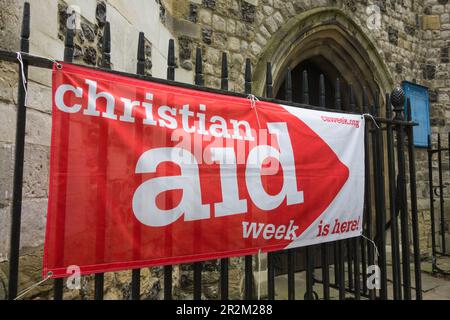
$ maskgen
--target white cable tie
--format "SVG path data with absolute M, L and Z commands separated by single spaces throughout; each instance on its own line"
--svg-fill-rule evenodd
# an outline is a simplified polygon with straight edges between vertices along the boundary
M 19 61 L 21 74 L 22 81 L 22 85 L 25 93 L 24 104 L 25 108 L 27 105 L 27 100 L 28 96 L 27 89 L 27 80 L 25 76 L 23 61 L 21 52 L 17 52 L 17 60 Z
M 362 234 L 361 233 L 361 237 L 362 237 L 369 241 L 370 242 L 371 242 L 374 247 L 376 251 L 377 257 L 379 257 L 379 251 L 377 246 L 373 240 L 369 238 Z
M 366 116 L 370 118 L 378 129 L 380 129 L 380 127 L 377 122 L 375 118 L 373 117 L 374 116 L 368 113 L 364 113 L 363 116 Z
M 46 277 L 38 282 L 30 286 L 24 290 L 18 295 L 13 299 L 16 300 L 17 300 L 21 298 L 27 294 L 28 293 L 35 288 L 39 286 L 45 282 L 49 279 L 50 279 L 53 274 L 52 272 L 48 272 Z
M 255 95 L 251 94 L 250 93 L 247 97 L 250 101 L 251 108 L 255 110 L 255 112 L 259 128 L 260 129 L 261 129 L 261 125 L 260 124 L 258 112 L 256 106 L 258 100 L 259 102 L 259 100 Z

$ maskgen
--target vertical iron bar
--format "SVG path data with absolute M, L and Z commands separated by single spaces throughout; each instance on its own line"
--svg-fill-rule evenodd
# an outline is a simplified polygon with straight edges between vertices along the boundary
M 338 275 L 339 281 L 338 279 L 339 287 L 339 300 L 344 300 L 345 298 L 345 272 L 344 251 L 344 242 L 343 240 L 339 240 L 337 241 L 338 245 L 338 265 L 339 263 L 338 271 Z
M 437 150 L 438 158 L 438 168 L 439 190 L 440 213 L 440 222 L 441 244 L 441 253 L 444 254 L 446 253 L 445 232 L 445 214 L 444 197 L 443 190 L 444 186 L 443 184 L 442 161 L 442 153 L 441 136 L 439 132 L 438 134 L 438 152 Z
M 244 296 L 247 301 L 253 298 L 253 274 L 252 255 L 247 255 L 244 259 L 245 278 L 244 279 Z M 252 79 L 251 60 L 247 57 L 245 67 L 245 94 L 251 94 L 252 90 Z
M 356 110 L 356 106 L 354 92 L 353 87 L 350 83 L 349 88 L 349 103 L 350 111 L 355 112 Z
M 111 42 L 110 23 L 106 21 L 104 28 L 102 52 L 102 58 L 101 63 L 102 63 L 101 67 L 105 69 L 111 69 Z M 104 273 L 96 273 L 95 277 L 94 300 L 102 300 L 104 295 Z M 105 155 L 106 157 L 106 152 Z
M 321 108 L 325 108 L 326 106 L 326 101 L 325 96 L 326 98 L 325 91 L 325 82 L 324 75 L 322 74 L 320 75 L 319 86 L 319 105 Z
M 396 191 L 395 180 L 396 176 L 395 169 L 395 159 L 392 123 L 388 121 L 386 124 L 387 142 L 388 171 L 389 189 L 389 198 L 391 229 L 392 266 L 393 288 L 393 295 L 395 301 L 401 299 L 401 265 L 399 253 L 399 235 L 396 206 Z M 390 121 L 392 118 L 392 109 L 390 99 L 390 95 L 386 93 L 386 118 Z
M 341 287 L 342 285 L 340 281 L 340 264 L 342 251 L 340 249 L 340 242 L 338 241 L 333 242 L 334 248 L 334 267 L 335 281 L 335 285 L 339 286 L 339 298 L 341 299 L 345 298 L 345 292 L 341 293 Z M 339 78 L 336 78 L 335 91 L 335 109 L 337 110 L 341 110 L 340 88 L 340 82 Z
M 348 286 L 351 291 L 353 288 L 353 275 L 352 254 L 353 252 L 352 243 L 351 239 L 347 239 L 346 241 L 345 239 L 346 244 L 347 254 L 347 262 L 348 282 Z
M 295 250 L 290 248 L 287 252 L 288 283 L 288 300 L 295 300 Z M 289 67 L 287 70 L 285 82 L 285 101 L 292 101 L 292 79 L 291 70 Z
M 362 291 L 365 295 L 367 292 L 367 259 L 366 254 L 367 240 L 363 238 L 361 239 L 360 240 L 361 256 L 362 276 Z M 362 113 L 368 113 L 368 103 L 367 90 L 364 86 L 363 88 L 362 99 Z M 364 229 L 366 222 L 366 217 L 365 218 L 364 216 L 363 221 L 362 229 L 364 233 Z M 367 214 L 366 213 L 366 208 L 364 208 L 364 212 L 363 215 Z M 365 157 L 367 158 L 368 157 L 367 153 L 365 153 Z M 366 187 L 367 186 L 367 182 L 366 181 L 365 186 Z M 365 203 L 367 201 L 366 197 L 365 199 Z M 365 152 L 367 152 L 366 148 L 365 147 Z M 367 136 L 365 136 L 365 139 L 367 139 Z M 366 127 L 367 129 L 367 124 Z
M 267 62 L 266 71 L 266 97 L 269 98 L 273 98 L 273 88 L 272 71 L 272 67 L 270 62 Z
M 403 277 L 404 299 L 409 301 L 411 298 L 410 265 L 409 250 L 409 239 L 408 216 L 407 199 L 406 194 L 405 161 L 404 149 L 405 137 L 405 132 L 403 124 L 399 123 L 396 127 L 397 133 L 397 151 L 398 173 L 398 182 L 397 180 L 400 203 L 401 235 Z M 402 99 L 398 99 L 398 92 L 396 95 L 396 100 L 394 101 L 391 94 L 391 102 L 394 106 L 395 115 L 395 119 L 402 121 L 404 120 L 404 94 L 402 90 Z M 400 92 L 401 88 L 396 89 Z
M 322 272 L 323 292 L 323 296 L 324 300 L 330 300 L 329 277 L 329 257 L 328 244 L 324 242 L 321 246 L 321 262 Z M 324 75 L 321 73 L 319 83 L 319 106 L 323 108 L 327 107 L 326 106 L 325 93 L 325 82 Z
M 308 246 L 305 248 L 306 266 L 306 292 L 305 299 L 308 300 L 313 300 L 314 298 L 313 290 L 314 282 L 314 267 L 313 250 L 313 246 Z
M 145 75 L 145 40 L 143 32 L 139 32 L 137 58 L 136 72 L 140 75 Z M 131 290 L 131 300 L 140 300 L 140 269 L 132 269 Z
M 193 295 L 194 300 L 201 300 L 202 286 L 202 262 L 194 262 L 194 291 Z M 202 53 L 201 49 L 197 47 L 196 50 L 196 54 L 195 77 L 195 84 L 199 86 L 203 86 L 204 84 L 203 76 L 202 59 Z
M 64 55 L 64 61 L 70 63 L 73 61 L 74 45 L 74 29 L 67 28 L 65 40 Z M 57 278 L 54 282 L 54 300 L 63 300 L 63 278 Z M 66 148 L 66 153 L 68 149 L 68 135 L 60 135 L 65 138 L 64 144 L 64 148 Z M 62 128 L 68 133 L 70 129 L 70 122 L 67 122 L 66 127 Z
M 324 243 L 322 244 L 321 245 L 321 259 L 322 271 L 323 291 L 323 296 L 324 300 L 328 300 L 330 299 L 329 278 L 329 261 L 328 257 L 329 253 L 328 248 L 328 243 Z
M 335 109 L 338 110 L 342 110 L 341 101 L 340 84 L 340 79 L 338 78 L 336 79 L 335 92 Z
M 166 79 L 171 81 L 175 81 L 175 55 L 174 40 L 169 38 L 168 50 L 167 71 Z M 165 265 L 164 268 L 164 300 L 172 300 L 172 288 L 173 284 L 172 282 L 173 266 L 171 265 Z
M 337 286 L 339 286 L 339 254 L 338 243 L 339 242 L 335 241 L 333 243 L 333 256 L 334 262 L 333 260 L 334 268 L 334 284 Z
M 285 100 L 288 101 L 292 101 L 292 80 L 291 69 L 289 68 L 287 68 L 287 70 L 285 78 Z
M 432 136 L 428 135 L 428 146 L 427 150 L 428 156 L 429 185 L 430 203 L 430 211 L 431 229 L 432 251 L 432 272 L 436 272 L 436 240 L 435 235 L 436 231 L 435 222 L 434 201 L 433 182 L 433 172 L 432 163 L 433 151 L 432 146 L 431 137 Z
M 67 62 L 71 63 L 73 61 L 74 45 L 74 30 L 68 28 L 66 32 L 65 42 L 64 53 L 64 61 Z
M 18 100 L 16 119 L 15 149 L 14 164 L 13 190 L 12 199 L 11 224 L 9 266 L 8 299 L 13 299 L 17 296 L 18 286 L 20 243 L 21 216 L 22 206 L 22 193 L 23 179 L 24 157 L 26 118 L 26 107 L 25 103 L 26 93 L 26 83 L 22 85 L 28 78 L 28 62 L 23 60 L 23 74 L 25 79 L 22 78 L 22 72 L 19 71 Z M 20 47 L 21 52 L 29 52 L 30 20 L 30 3 L 24 2 Z
M 228 300 L 228 288 L 229 274 L 228 270 L 229 260 L 228 258 L 224 258 L 220 260 L 220 296 L 221 300 Z M 227 55 L 224 51 L 222 54 L 221 83 L 221 89 L 228 91 L 228 70 Z
M 313 300 L 314 273 L 313 248 L 312 246 L 308 246 L 305 248 L 306 268 L 306 293 L 305 298 L 308 300 Z M 306 70 L 304 70 L 302 76 L 302 102 L 305 104 L 309 104 L 309 91 L 308 74 Z
M 411 208 L 411 214 L 413 241 L 414 258 L 415 280 L 415 286 L 416 300 L 422 300 L 421 270 L 420 251 L 419 239 L 418 220 L 417 197 L 417 193 L 415 161 L 414 143 L 413 128 L 412 124 L 407 125 L 408 145 L 408 154 L 409 166 L 410 186 Z M 411 105 L 409 97 L 407 100 L 407 118 L 408 122 L 412 123 L 411 109 Z
M 275 300 L 275 288 L 274 257 L 274 253 L 269 252 L 267 255 L 267 269 L 268 283 L 267 281 L 268 299 L 271 300 Z M 272 71 L 272 67 L 270 62 L 267 62 L 266 77 L 266 98 L 273 98 L 273 94 Z
M 304 70 L 302 76 L 303 74 L 302 83 L 302 102 L 305 104 L 309 104 L 309 89 L 308 78 L 308 74 L 306 70 Z
M 353 242 L 352 239 L 348 239 L 347 241 L 346 239 L 347 249 L 347 259 L 348 279 L 348 285 L 350 290 L 353 289 L 353 279 L 352 258 L 352 252 L 353 254 L 352 246 Z M 349 88 L 349 107 L 351 112 L 355 112 L 356 110 L 355 98 L 354 95 L 353 87 L 350 83 Z
M 366 236 L 368 239 L 372 239 L 372 202 L 371 187 L 372 185 L 370 171 L 370 161 L 369 156 L 370 152 L 369 143 L 369 139 L 370 133 L 369 126 L 365 126 L 365 137 L 364 141 L 365 155 L 365 209 L 366 232 Z M 368 243 L 365 239 L 365 241 L 367 248 L 368 262 L 370 266 L 374 265 L 374 249 L 372 243 Z M 364 108 L 364 113 L 369 113 L 369 106 L 366 91 L 364 94 L 365 100 L 363 108 Z M 374 301 L 375 298 L 375 290 L 370 288 L 369 293 L 369 298 Z
M 355 238 L 351 239 L 353 243 L 354 253 L 354 273 L 355 279 L 354 286 L 355 298 L 356 300 L 360 300 L 361 293 L 360 278 L 360 253 L 359 249 L 360 243 L 359 238 Z
M 376 163 L 375 167 L 378 171 L 375 171 L 376 178 L 376 193 L 375 193 L 377 221 L 377 236 L 378 242 L 377 244 L 379 252 L 378 263 L 381 272 L 380 279 L 381 277 L 380 299 L 387 300 L 387 286 L 386 253 L 386 231 L 385 227 L 386 223 L 385 192 L 385 183 L 384 179 L 385 175 L 384 168 L 384 157 L 383 134 L 381 130 L 377 130 L 374 134 L 375 138 L 375 149 Z M 380 116 L 380 107 L 379 94 L 377 91 L 374 99 L 375 107 L 375 116 Z

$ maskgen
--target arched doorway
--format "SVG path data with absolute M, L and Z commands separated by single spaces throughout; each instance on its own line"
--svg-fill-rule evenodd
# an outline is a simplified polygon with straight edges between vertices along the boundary
M 342 106 L 348 105 L 348 88 L 351 84 L 355 93 L 356 105 L 361 105 L 363 88 L 367 89 L 369 101 L 373 100 L 376 92 L 387 92 L 391 89 L 393 82 L 387 67 L 368 35 L 368 30 L 364 30 L 343 12 L 335 8 L 319 8 L 304 12 L 288 21 L 270 40 L 256 66 L 253 77 L 255 93 L 264 96 L 265 63 L 271 61 L 274 83 L 274 92 L 277 98 L 284 99 L 284 79 L 288 68 L 292 69 L 293 83 L 293 100 L 301 103 L 300 92 L 303 70 L 307 70 L 309 75 L 310 104 L 318 105 L 318 87 L 320 74 L 324 74 L 326 87 L 326 107 L 334 108 L 335 79 L 340 77 Z

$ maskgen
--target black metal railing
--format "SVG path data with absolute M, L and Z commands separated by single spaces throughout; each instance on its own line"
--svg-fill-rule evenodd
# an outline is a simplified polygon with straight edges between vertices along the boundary
M 384 102 L 385 116 L 381 116 L 382 103 L 378 92 L 371 92 L 372 102 L 366 89 L 359 93 L 348 87 L 349 104 L 343 107 L 341 98 L 342 82 L 336 78 L 333 109 L 341 112 L 362 114 L 367 118 L 365 136 L 365 194 L 363 232 L 364 237 L 343 240 L 267 254 L 267 299 L 275 299 L 277 291 L 275 270 L 280 261 L 287 261 L 287 297 L 292 300 L 298 297 L 306 299 L 317 299 L 320 285 L 323 299 L 331 299 L 335 293 L 339 299 L 389 299 L 412 299 L 410 255 L 412 254 L 415 283 L 415 299 L 422 299 L 416 182 L 415 177 L 415 160 L 410 102 L 406 103 L 406 120 L 404 113 L 404 96 L 401 88 L 396 88 L 391 95 L 387 94 Z M 244 93 L 228 92 L 228 66 L 226 53 L 222 53 L 221 78 L 221 89 L 205 88 L 202 67 L 202 51 L 197 47 L 195 59 L 195 85 L 175 82 L 175 44 L 172 39 L 168 43 L 167 80 L 145 76 L 144 33 L 139 33 L 136 74 L 132 74 L 111 70 L 111 38 L 110 25 L 106 22 L 104 31 L 100 69 L 104 71 L 156 82 L 174 84 L 184 87 L 244 97 L 252 92 L 252 67 L 250 58 L 245 60 Z M 26 88 L 19 84 L 18 94 L 13 191 L 12 200 L 8 298 L 12 299 L 17 296 L 19 271 L 20 239 L 26 112 L 25 100 Z M 266 72 L 265 97 L 260 100 L 277 102 L 310 109 L 327 110 L 326 102 L 325 77 L 321 75 L 319 81 L 319 106 L 310 105 L 308 73 L 303 71 L 301 88 L 302 103 L 292 101 L 293 87 L 291 69 L 286 69 L 285 84 L 285 101 L 274 100 L 272 66 L 269 61 Z M 23 63 L 23 76 L 27 79 L 29 66 L 51 69 L 54 61 L 29 54 L 30 18 L 30 4 L 25 2 L 20 47 Z M 253 258 L 249 255 L 243 258 L 244 280 L 244 299 L 254 299 Z M 229 259 L 220 259 L 220 299 L 229 299 Z M 202 262 L 195 262 L 193 266 L 193 299 L 202 299 Z M 139 269 L 132 269 L 130 279 L 130 299 L 140 299 L 141 274 Z M 64 61 L 72 64 L 74 48 L 74 30 L 68 30 L 65 38 Z M 164 299 L 172 299 L 172 266 L 164 266 Z M 386 228 L 390 228 L 392 253 L 392 279 L 388 279 L 386 244 Z M 94 299 L 103 299 L 104 287 L 104 275 L 100 273 L 95 275 Z M 440 187 L 441 208 L 443 207 L 441 161 L 441 151 L 445 151 L 439 144 L 437 149 L 429 149 L 430 158 L 433 153 L 439 153 Z M 62 299 L 64 295 L 63 279 L 56 279 L 54 283 L 54 299 Z M 296 285 L 296 274 L 300 271 L 304 271 L 306 286 L 305 292 L 301 293 Z M 373 276 L 374 265 L 379 268 L 381 287 L 373 288 L 369 281 Z M 17 53 L 0 50 L 0 60 L 16 62 Z M 356 97 L 359 94 L 363 105 L 358 106 Z M 431 198 L 435 188 L 430 182 Z M 95 241 L 105 241 L 100 234 Z M 412 252 L 410 248 L 410 231 L 412 236 Z M 20 71 L 18 82 L 23 83 Z M 406 181 L 409 176 L 409 193 Z M 392 280 L 392 290 L 387 284 Z M 433 209 L 433 197 L 430 203 Z
M 447 223 L 445 215 L 445 189 L 449 187 L 444 181 L 444 170 L 448 170 L 450 174 L 450 131 L 448 134 L 448 147 L 446 148 L 442 147 L 441 134 L 437 133 L 437 145 L 435 148 L 432 143 L 431 135 L 428 136 L 428 171 L 430 202 L 431 237 L 432 247 L 432 272 L 450 275 L 450 270 L 441 269 L 438 265 L 438 261 L 439 257 L 449 256 L 447 250 L 446 241 Z M 438 184 L 435 184 L 433 174 L 434 168 L 433 164 L 437 159 Z M 444 169 L 443 161 L 444 153 L 448 153 L 449 167 Z M 436 217 L 435 198 L 438 198 L 438 207 L 439 215 Z M 437 158 L 433 156 L 437 154 Z

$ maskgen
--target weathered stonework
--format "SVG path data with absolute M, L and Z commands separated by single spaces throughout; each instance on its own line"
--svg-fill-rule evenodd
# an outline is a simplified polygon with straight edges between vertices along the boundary
M 74 62 L 99 67 L 101 56 L 103 28 L 106 21 L 113 19 L 112 68 L 135 73 L 135 63 L 126 63 L 136 57 L 137 41 L 131 43 L 129 39 L 137 37 L 137 32 L 146 28 L 145 62 L 147 74 L 165 78 L 168 38 L 175 39 L 177 63 L 176 74 L 177 80 L 192 82 L 196 47 L 202 47 L 205 86 L 220 87 L 221 53 L 228 52 L 229 74 L 229 90 L 243 92 L 245 59 L 250 58 L 253 71 L 253 92 L 262 96 L 265 62 L 272 61 L 275 86 L 279 82 L 286 67 L 301 61 L 304 44 L 317 45 L 321 42 L 320 31 L 327 35 L 329 47 L 319 53 L 324 54 L 331 48 L 356 56 L 347 40 L 352 40 L 364 54 L 359 55 L 354 61 L 364 60 L 369 67 L 367 73 L 356 63 L 352 66 L 372 85 L 376 85 L 383 91 L 388 91 L 405 79 L 430 87 L 430 113 L 434 144 L 437 132 L 443 134 L 443 146 L 447 145 L 447 133 L 450 129 L 450 69 L 449 62 L 450 32 L 450 5 L 447 0 L 407 1 L 329 0 L 173 0 L 139 1 L 138 9 L 131 10 L 114 0 L 92 1 L 89 8 L 82 7 L 81 28 L 75 35 Z M 22 288 L 39 278 L 48 188 L 48 170 L 51 104 L 50 76 L 35 71 L 29 82 L 29 105 L 25 159 L 23 215 L 25 223 L 23 241 L 24 250 L 21 265 Z M 15 65 L 0 62 L 0 108 L 4 110 L 0 125 L 0 262 L 7 260 L 15 126 L 15 110 L 17 86 L 17 69 Z M 44 1 L 49 9 L 48 24 L 52 29 L 42 23 L 33 26 L 31 37 L 34 53 L 62 60 L 63 44 L 66 32 L 67 7 L 72 1 Z M 430 217 L 428 195 L 427 155 L 424 149 L 416 149 L 416 159 L 421 252 L 425 258 L 430 252 Z M 0 0 L 0 47 L 17 52 L 22 0 Z M 160 267 L 142 270 L 142 299 L 161 298 L 163 286 Z M 129 298 L 130 272 L 107 274 L 105 298 Z M 192 268 L 186 265 L 174 268 L 174 295 L 178 298 L 190 298 L 192 294 Z M 210 263 L 205 265 L 203 298 L 218 298 L 218 263 Z M 242 297 L 242 259 L 231 259 L 230 278 L 231 297 Z M 92 298 L 93 282 L 88 276 L 79 291 L 66 293 L 68 298 L 81 299 Z M 369 4 L 378 4 L 381 14 L 380 27 L 371 29 L 373 17 L 367 10 Z M 7 262 L 0 264 L 0 300 L 4 293 Z M 46 285 L 30 297 L 51 297 L 51 286 Z M 39 9 L 35 8 L 32 14 L 32 21 L 38 21 Z M 342 61 L 330 55 L 332 62 L 338 66 Z M 332 28 L 337 28 L 349 38 L 342 37 Z M 449 166 L 446 158 L 443 166 Z M 449 179 L 447 171 L 443 179 Z M 340 70 L 350 76 L 351 72 Z M 447 190 L 446 201 L 450 203 Z

